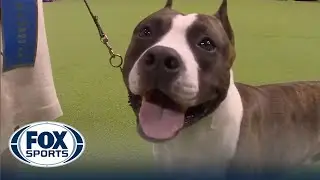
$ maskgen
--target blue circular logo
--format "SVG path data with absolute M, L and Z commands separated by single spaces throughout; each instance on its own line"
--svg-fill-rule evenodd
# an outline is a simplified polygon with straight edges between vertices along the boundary
M 9 144 L 10 150 L 13 155 L 19 160 L 24 163 L 32 166 L 41 167 L 56 167 L 65 165 L 70 163 L 80 157 L 83 152 L 85 148 L 85 141 L 81 133 L 74 128 L 68 125 L 62 123 L 54 122 L 36 122 L 22 127 L 14 132 L 10 139 Z

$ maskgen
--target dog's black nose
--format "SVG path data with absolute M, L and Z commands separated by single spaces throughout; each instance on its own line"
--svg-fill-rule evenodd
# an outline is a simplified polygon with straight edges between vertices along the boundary
M 178 72 L 181 66 L 181 62 L 179 54 L 173 49 L 168 47 L 160 46 L 155 46 L 147 51 L 143 56 L 141 60 L 142 65 L 144 70 L 147 71 L 162 72 L 169 73 L 173 73 Z

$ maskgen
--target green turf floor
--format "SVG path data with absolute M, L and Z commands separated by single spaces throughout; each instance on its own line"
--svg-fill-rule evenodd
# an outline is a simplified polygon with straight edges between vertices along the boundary
M 86 139 L 87 145 L 85 153 L 78 162 L 103 162 L 115 167 L 138 162 L 151 163 L 151 145 L 139 138 L 135 130 L 135 119 L 127 103 L 126 93 L 119 70 L 111 67 L 108 62 L 108 51 L 99 41 L 98 34 L 82 0 L 59 0 L 52 3 L 45 3 L 46 24 L 53 68 L 55 83 L 64 114 L 59 120 L 75 127 L 82 132 Z M 296 80 L 320 80 L 320 3 L 300 3 L 292 1 L 260 0 L 229 0 L 229 16 L 235 32 L 237 56 L 234 68 L 236 81 L 256 84 Z M 108 35 L 115 50 L 124 55 L 127 46 L 133 29 L 140 19 L 163 6 L 165 0 L 89 0 L 91 7 L 95 14 L 99 15 L 101 24 Z M 214 14 L 221 0 L 175 0 L 174 7 L 186 13 L 198 12 Z

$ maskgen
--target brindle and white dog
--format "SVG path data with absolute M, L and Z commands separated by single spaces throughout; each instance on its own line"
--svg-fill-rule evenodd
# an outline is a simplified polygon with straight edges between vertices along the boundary
M 124 81 L 128 89 L 133 109 L 137 117 L 137 123 L 138 131 L 143 138 L 153 143 L 153 152 L 156 159 L 163 167 L 180 168 L 192 168 L 209 165 L 225 168 L 227 166 L 262 168 L 263 167 L 290 167 L 309 162 L 320 152 L 320 81 L 295 82 L 254 86 L 234 82 L 232 67 L 235 57 L 235 45 L 234 34 L 227 16 L 227 1 L 223 0 L 219 9 L 214 15 L 196 14 L 184 14 L 172 9 L 172 1 L 168 0 L 165 7 L 143 19 L 134 29 L 132 39 L 126 54 L 123 75 Z

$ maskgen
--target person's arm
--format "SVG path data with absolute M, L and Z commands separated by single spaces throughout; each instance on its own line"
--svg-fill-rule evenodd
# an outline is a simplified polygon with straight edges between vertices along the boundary
M 8 140 L 16 127 L 25 125 L 29 123 L 40 121 L 48 121 L 55 120 L 62 115 L 62 112 L 59 101 L 57 96 L 52 74 L 51 63 L 47 38 L 43 8 L 43 4 L 42 0 L 38 0 L 38 11 L 37 46 L 35 60 L 35 65 L 31 67 L 20 67 L 7 71 L 3 72 L 2 69 L 3 58 L 1 57 L 0 71 L 1 93 L 1 108 L 0 112 L 1 130 L 1 143 L 0 152 L 1 152 L 8 147 Z

